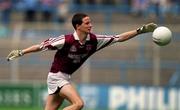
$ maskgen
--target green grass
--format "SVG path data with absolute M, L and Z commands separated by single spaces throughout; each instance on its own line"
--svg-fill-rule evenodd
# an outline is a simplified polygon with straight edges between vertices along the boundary
M 31 108 L 33 107 L 26 108 L 28 107 L 0 107 L 0 110 L 43 110 L 45 109 L 38 107 L 40 108 L 35 107 Z M 83 110 L 95 110 L 93 109 L 88 109 L 84 108 Z M 109 110 L 107 109 L 95 109 L 98 110 Z M 62 110 L 62 108 L 58 109 L 61 110 Z
M 25 107 L 0 107 L 0 110 L 45 110 L 41 107 L 42 108 L 38 107 L 40 108 L 34 107 L 27 107 L 29 108 Z M 63 110 L 61 108 L 58 110 Z
M 23 108 L 13 107 L 15 108 L 11 107 L 3 107 L 5 108 L 1 107 L 0 106 L 0 110 L 43 110 L 43 108 Z

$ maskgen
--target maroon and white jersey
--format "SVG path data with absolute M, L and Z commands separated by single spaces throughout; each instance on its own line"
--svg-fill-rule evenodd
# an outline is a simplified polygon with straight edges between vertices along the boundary
M 54 38 L 50 38 L 41 43 L 41 49 L 44 50 L 57 50 L 57 51 L 54 57 L 54 60 L 51 67 L 50 72 L 56 73 L 60 71 L 64 73 L 71 74 L 77 70 L 86 60 L 87 58 L 97 51 L 118 41 L 118 37 L 109 35 L 97 35 L 92 33 L 88 34 L 87 39 L 86 37 L 86 42 L 83 44 L 79 42 L 79 38 L 76 32 L 72 33 L 74 34 L 62 35 L 61 36 Z

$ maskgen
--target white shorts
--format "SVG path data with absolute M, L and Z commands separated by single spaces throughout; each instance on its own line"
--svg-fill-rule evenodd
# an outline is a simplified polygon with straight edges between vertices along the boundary
M 71 81 L 71 75 L 60 72 L 56 73 L 49 72 L 47 80 L 48 90 L 48 94 L 52 94 L 56 92 L 58 89 L 59 88 L 61 88 L 65 85 L 70 83 Z

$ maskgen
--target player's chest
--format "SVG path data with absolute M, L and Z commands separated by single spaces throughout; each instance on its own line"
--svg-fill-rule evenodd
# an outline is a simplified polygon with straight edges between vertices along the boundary
M 82 45 L 78 43 L 76 43 L 72 44 L 69 48 L 69 52 L 67 53 L 67 57 L 71 59 L 73 63 L 79 63 L 83 60 L 87 58 L 92 54 L 95 52 L 96 48 L 96 46 L 90 43 L 85 43 L 87 44 Z
M 78 54 L 87 53 L 87 54 L 93 52 L 96 48 L 96 46 L 92 43 L 90 43 L 86 42 L 85 44 L 81 44 L 77 42 L 73 43 L 69 48 L 69 53 L 78 53 L 76 54 L 80 53 Z

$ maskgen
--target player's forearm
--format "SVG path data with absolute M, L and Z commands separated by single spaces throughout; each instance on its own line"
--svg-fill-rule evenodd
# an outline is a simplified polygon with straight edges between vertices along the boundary
M 150 24 L 143 25 L 142 27 L 138 28 L 135 30 L 130 31 L 123 33 L 119 35 L 117 35 L 119 38 L 118 42 L 119 41 L 120 42 L 125 41 L 134 37 L 139 34 L 145 33 L 152 32 L 157 28 L 157 24 L 153 23 L 148 23 Z
M 119 39 L 118 41 L 120 42 L 125 41 L 134 37 L 137 35 L 138 35 L 137 30 L 134 30 L 130 31 L 123 33 L 119 35 L 116 36 L 120 38 Z
M 32 53 L 33 52 L 37 52 L 41 50 L 39 45 L 34 45 L 32 46 L 22 50 L 23 54 Z

